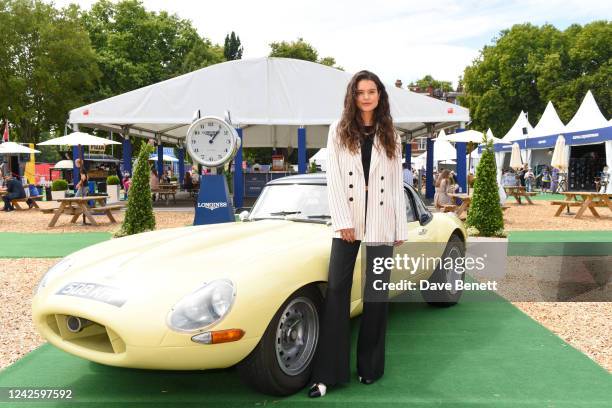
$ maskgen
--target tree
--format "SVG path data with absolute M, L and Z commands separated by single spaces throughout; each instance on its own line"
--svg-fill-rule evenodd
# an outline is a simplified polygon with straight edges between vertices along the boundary
M 230 35 L 226 35 L 224 45 L 224 56 L 227 61 L 236 60 L 242 58 L 243 50 L 239 37 L 232 31 Z
M 149 155 L 153 151 L 152 146 L 143 141 L 141 145 L 136 164 L 129 193 L 127 209 L 124 221 L 120 230 L 116 235 L 117 237 L 136 234 L 155 229 L 155 219 L 152 207 L 152 195 L 150 185 L 150 170 L 148 162 Z
M 474 184 L 474 189 L 466 224 L 477 229 L 480 236 L 490 236 L 499 235 L 503 230 L 504 224 L 498 189 L 496 165 L 494 155 L 493 141 L 485 138 L 485 146 L 483 149 L 480 161 L 476 170 L 476 178 Z
M 472 127 L 479 129 L 491 128 L 495 135 L 504 135 L 512 125 L 521 110 L 527 111 L 534 124 L 539 120 L 549 100 L 553 102 L 562 120 L 567 123 L 575 113 L 588 89 L 592 91 L 604 115 L 609 118 L 612 114 L 612 41 L 612 21 L 597 21 L 584 26 L 572 25 L 563 32 L 548 24 L 539 27 L 529 24 L 520 24 L 501 32 L 491 45 L 483 47 L 478 58 L 464 71 L 463 82 L 465 95 L 460 98 L 460 103 L 470 109 L 472 118 Z
M 97 100 L 162 81 L 187 72 L 224 61 L 222 47 L 212 44 L 208 39 L 200 37 L 190 21 L 181 19 L 164 11 L 157 13 L 147 11 L 140 0 L 125 0 L 115 3 L 105 0 L 100 0 L 92 6 L 90 10 L 82 13 L 82 21 L 90 35 L 93 46 L 97 54 L 97 61 L 102 72 L 97 91 L 91 98 Z
M 435 80 L 431 75 L 427 75 L 422 78 L 416 81 L 417 84 L 411 83 L 410 87 L 415 85 L 424 90 L 431 86 L 433 90 L 437 89 L 441 90 L 445 92 L 449 92 L 453 90 L 452 86 L 450 81 L 445 81 Z
M 274 42 L 270 44 L 271 50 L 269 57 L 278 57 L 298 59 L 319 63 L 323 65 L 330 66 L 342 70 L 342 67 L 335 66 L 336 62 L 333 57 L 326 57 L 319 59 L 318 56 L 318 51 L 310 44 L 304 41 L 303 38 L 298 38 L 298 41 L 288 42 L 284 41 L 280 42 Z
M 18 141 L 38 143 L 42 141 L 43 131 L 63 130 L 69 110 L 86 103 L 87 94 L 93 90 L 100 73 L 96 65 L 95 54 L 92 48 L 87 32 L 81 27 L 74 7 L 57 10 L 50 5 L 38 0 L 0 0 L 0 36 L 4 44 L 0 47 L 0 115 L 5 116 L 14 127 L 11 131 L 11 137 Z

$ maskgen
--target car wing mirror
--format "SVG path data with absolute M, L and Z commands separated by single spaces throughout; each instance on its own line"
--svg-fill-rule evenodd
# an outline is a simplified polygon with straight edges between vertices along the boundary
M 248 218 L 250 214 L 249 211 L 245 211 L 247 210 L 243 211 L 239 214 L 239 220 L 243 222 L 248 221 Z
M 420 225 L 423 226 L 429 222 L 430 220 L 430 215 L 426 213 L 424 213 L 420 215 L 419 220 Z

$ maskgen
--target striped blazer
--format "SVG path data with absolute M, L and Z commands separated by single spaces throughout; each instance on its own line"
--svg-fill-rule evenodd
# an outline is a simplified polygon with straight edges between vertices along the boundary
M 338 120 L 330 125 L 327 144 L 328 157 L 326 174 L 330 212 L 334 237 L 341 238 L 340 229 L 355 228 L 355 239 L 368 243 L 392 244 L 395 240 L 407 240 L 407 225 L 405 199 L 403 188 L 401 157 L 401 142 L 399 136 L 396 136 L 397 148 L 395 160 L 389 160 L 376 135 L 373 145 L 368 182 L 367 220 L 366 216 L 366 192 L 360 148 L 353 154 L 338 142 L 336 131 Z

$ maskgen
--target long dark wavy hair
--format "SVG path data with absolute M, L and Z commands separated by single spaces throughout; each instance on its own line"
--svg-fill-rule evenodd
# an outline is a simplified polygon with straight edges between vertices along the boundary
M 337 135 L 339 136 L 340 144 L 347 148 L 354 153 L 358 150 L 360 135 L 364 130 L 364 125 L 362 120 L 361 113 L 356 104 L 358 83 L 363 80 L 370 80 L 375 83 L 379 94 L 379 101 L 377 106 L 374 111 L 373 118 L 374 124 L 380 143 L 384 149 L 388 158 L 391 159 L 395 158 L 396 150 L 395 132 L 391 115 L 388 95 L 384 86 L 377 75 L 367 70 L 363 70 L 354 75 L 348 85 L 345 97 L 343 113 L 337 128 Z

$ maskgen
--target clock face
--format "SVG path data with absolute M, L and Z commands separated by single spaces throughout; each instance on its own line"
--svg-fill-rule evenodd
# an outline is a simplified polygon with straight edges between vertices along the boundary
M 230 160 L 235 153 L 238 147 L 238 137 L 236 132 L 233 127 L 221 119 L 213 117 L 205 117 L 193 122 L 188 131 L 186 140 L 188 152 L 194 160 L 208 167 L 214 167 L 219 166 Z

